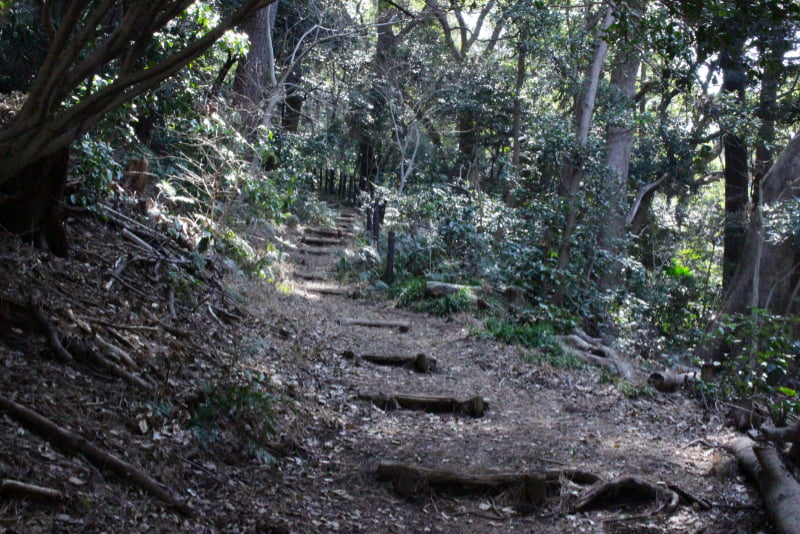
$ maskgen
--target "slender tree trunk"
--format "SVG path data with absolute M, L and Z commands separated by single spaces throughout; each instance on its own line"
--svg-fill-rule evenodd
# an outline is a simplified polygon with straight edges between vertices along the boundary
M 521 151 L 521 125 L 522 103 L 521 92 L 524 85 L 526 74 L 527 44 L 526 42 L 527 38 L 526 32 L 522 31 L 520 37 L 520 43 L 518 47 L 517 67 L 515 83 L 515 90 L 512 116 L 513 120 L 512 131 L 512 164 L 515 170 L 518 171 Z
M 563 228 L 557 262 L 558 270 L 565 271 L 570 261 L 570 252 L 572 236 L 577 226 L 578 216 L 577 195 L 580 189 L 583 173 L 582 151 L 586 148 L 594 109 L 597 91 L 604 61 L 609 46 L 603 35 L 615 19 L 614 9 L 608 7 L 600 28 L 599 39 L 595 49 L 593 60 L 587 72 L 586 88 L 577 101 L 575 112 L 575 126 L 576 148 L 572 156 L 565 159 L 559 189 L 560 196 L 564 199 L 565 207 L 565 220 Z M 562 304 L 565 297 L 565 284 L 561 282 L 554 294 L 553 300 L 556 305 Z
M 618 118 L 616 123 L 609 124 L 606 135 L 606 164 L 609 170 L 609 175 L 602 188 L 602 207 L 605 213 L 600 219 L 604 222 L 600 229 L 598 239 L 600 247 L 610 258 L 617 258 L 624 251 L 625 225 L 625 202 L 628 183 L 631 152 L 634 137 L 631 118 L 627 113 Z M 632 113 L 635 105 L 633 98 L 635 93 L 636 79 L 640 63 L 637 51 L 632 51 L 627 53 L 625 58 L 616 66 L 611 75 L 611 81 L 627 112 Z M 601 288 L 607 290 L 613 288 L 620 281 L 621 265 L 615 259 L 601 271 L 599 283 Z

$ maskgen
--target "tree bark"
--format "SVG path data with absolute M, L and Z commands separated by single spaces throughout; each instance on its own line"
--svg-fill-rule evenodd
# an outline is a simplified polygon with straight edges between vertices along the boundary
M 800 185 L 800 132 L 787 145 L 779 157 L 762 180 L 760 190 L 760 202 L 752 215 L 744 241 L 742 257 L 738 263 L 724 296 L 721 307 L 708 327 L 707 332 L 715 332 L 720 321 L 730 315 L 748 313 L 752 306 L 769 310 L 777 315 L 787 315 L 798 312 L 793 281 L 798 275 L 794 235 L 777 232 L 769 240 L 765 234 L 786 208 L 784 204 L 794 198 L 794 192 Z M 722 342 L 718 336 L 712 336 L 707 342 L 697 347 L 696 354 L 706 362 L 718 359 Z
M 733 445 L 735 455 L 741 467 L 757 484 L 776 531 L 781 534 L 800 534 L 800 485 L 783 464 L 778 453 L 774 448 L 757 446 L 748 438 L 740 438 Z
M 605 222 L 600 228 L 598 239 L 600 247 L 612 261 L 601 270 L 599 285 L 602 290 L 609 290 L 617 286 L 623 270 L 620 262 L 615 260 L 624 252 L 625 224 L 625 202 L 628 184 L 631 150 L 634 138 L 631 119 L 627 114 L 633 112 L 635 106 L 634 97 L 636 85 L 636 79 L 640 63 L 638 52 L 633 50 L 626 53 L 611 74 L 611 81 L 622 104 L 624 114 L 617 118 L 615 123 L 609 124 L 606 135 L 606 164 L 609 170 L 609 175 L 603 184 L 602 195 L 602 206 L 606 213 L 599 219 Z
M 725 186 L 725 214 L 723 264 L 723 290 L 729 286 L 735 269 L 742 256 L 747 217 L 746 210 L 748 199 L 748 170 L 747 147 L 745 140 L 727 125 L 723 139 L 725 162 L 724 170 Z M 743 53 L 742 45 L 737 38 L 721 55 L 720 62 L 723 68 L 723 92 L 736 94 L 739 103 L 744 103 L 746 78 L 742 57 Z
M 577 227 L 578 217 L 577 197 L 583 177 L 583 166 L 581 153 L 587 146 L 596 97 L 603 64 L 608 48 L 608 44 L 603 35 L 615 20 L 615 10 L 609 5 L 604 16 L 592 62 L 587 70 L 585 91 L 578 97 L 575 108 L 575 134 L 576 146 L 572 155 L 565 159 L 562 171 L 559 192 L 565 203 L 565 216 L 557 262 L 557 266 L 560 271 L 566 270 L 570 260 L 570 252 L 572 235 Z M 562 304 L 566 295 L 565 283 L 560 283 L 554 294 L 553 301 L 556 305 Z

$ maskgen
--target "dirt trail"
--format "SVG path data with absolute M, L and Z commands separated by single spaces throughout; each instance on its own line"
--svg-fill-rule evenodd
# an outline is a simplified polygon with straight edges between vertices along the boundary
M 195 263 L 179 255 L 174 268 L 153 250 L 125 239 L 119 226 L 89 217 L 73 219 L 70 227 L 77 240 L 74 259 L 57 259 L 0 233 L 5 255 L 0 264 L 0 323 L 12 316 L 19 295 L 41 294 L 44 311 L 65 339 L 94 339 L 83 334 L 88 328 L 129 349 L 155 390 L 137 388 L 85 361 L 67 365 L 52 358 L 43 336 L 24 322 L 12 323 L 0 345 L 0 391 L 138 467 L 191 506 L 194 513 L 186 518 L 132 483 L 39 436 L 5 413 L 0 418 L 0 477 L 62 490 L 68 499 L 56 503 L 17 498 L 0 499 L 0 532 L 41 532 L 344 533 L 700 532 L 713 533 L 750 532 L 764 525 L 760 503 L 723 452 L 709 444 L 732 442 L 717 413 L 707 412 L 684 393 L 631 399 L 596 369 L 567 370 L 526 362 L 521 349 L 476 336 L 482 322 L 467 314 L 442 319 L 398 309 L 385 296 L 338 283 L 334 272 L 341 250 L 352 245 L 353 215 L 340 221 L 346 228 L 315 233 L 281 229 L 281 238 L 291 249 L 287 292 L 253 280 L 221 256 L 208 256 L 204 270 L 188 270 Z M 683 504 L 671 513 L 656 513 L 659 503 L 571 512 L 573 505 L 588 487 L 565 480 L 553 481 L 541 506 L 520 510 L 521 496 L 538 497 L 537 486 L 516 486 L 493 492 L 450 494 L 430 491 L 412 477 L 393 483 L 377 479 L 376 470 L 382 460 L 473 474 L 584 470 L 607 480 L 629 475 L 654 483 L 673 484 L 712 504 L 710 509 Z M 483 417 L 383 408 L 363 399 L 365 393 L 484 398 L 489 407 Z M 378 366 L 344 353 L 427 357 L 437 360 L 436 373 L 419 373 L 410 368 Z M 409 331 L 347 324 L 347 319 L 404 321 Z M 253 225 L 247 235 L 259 248 L 274 238 Z M 274 421 L 276 433 L 264 441 L 265 421 Z
M 336 251 L 348 244 L 346 236 L 338 247 L 327 244 L 330 254 L 295 253 L 292 257 L 298 273 L 323 275 L 328 281 L 297 279 L 284 311 L 298 329 L 293 332 L 309 359 L 304 376 L 278 376 L 277 381 L 288 381 L 304 399 L 316 404 L 319 417 L 302 446 L 306 456 L 288 460 L 280 469 L 282 480 L 269 492 L 282 527 L 291 532 L 666 532 L 734 532 L 746 525 L 752 497 L 734 475 L 716 465 L 725 462 L 725 455 L 705 444 L 729 442 L 729 437 L 716 416 L 704 414 L 696 402 L 681 394 L 634 399 L 624 397 L 614 383 L 601 383 L 597 369 L 563 370 L 533 365 L 523 360 L 521 350 L 472 335 L 480 321 L 466 315 L 443 319 L 397 309 L 385 297 L 350 299 L 335 281 Z M 656 504 L 570 513 L 571 502 L 587 488 L 565 481 L 557 495 L 550 495 L 542 507 L 529 514 L 518 512 L 511 492 L 496 494 L 449 495 L 422 490 L 412 498 L 401 498 L 389 483 L 378 481 L 374 471 L 380 460 L 402 461 L 423 467 L 452 469 L 466 472 L 529 471 L 575 468 L 593 472 L 605 480 L 626 476 L 676 485 L 713 504 L 710 510 L 683 504 L 673 513 L 653 514 Z M 406 410 L 384 410 L 358 398 L 362 392 L 444 395 L 460 398 L 485 397 L 489 410 L 482 418 Z M 438 361 L 438 371 L 423 375 L 410 369 L 379 366 L 342 356 L 343 352 L 412 355 L 422 352 Z M 411 322 L 410 331 L 341 324 L 348 318 Z M 335 289 L 323 295 L 320 288 Z

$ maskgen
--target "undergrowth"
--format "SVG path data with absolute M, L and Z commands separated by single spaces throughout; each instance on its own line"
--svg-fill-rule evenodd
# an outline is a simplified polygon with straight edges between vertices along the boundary
M 439 316 L 445 316 L 464 311 L 475 310 L 476 297 L 467 289 L 462 289 L 452 294 L 439 297 L 434 297 L 427 294 L 426 289 L 426 281 L 421 278 L 411 278 L 397 286 L 393 291 L 397 306 L 411 309 L 417 312 L 428 313 Z

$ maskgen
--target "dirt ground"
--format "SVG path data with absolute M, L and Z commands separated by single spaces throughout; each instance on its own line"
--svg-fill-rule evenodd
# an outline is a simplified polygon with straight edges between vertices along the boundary
M 720 445 L 734 438 L 719 412 L 685 393 L 623 396 L 620 384 L 595 368 L 567 370 L 529 363 L 520 349 L 480 337 L 481 320 L 468 315 L 440 318 L 399 309 L 384 295 L 336 282 L 335 265 L 349 239 L 327 247 L 329 254 L 303 254 L 302 228 L 279 228 L 286 261 L 279 286 L 242 275 L 228 260 L 193 255 L 123 219 L 112 221 L 81 213 L 68 220 L 73 250 L 65 260 L 0 234 L 1 395 L 29 408 L 152 476 L 192 510 L 183 515 L 126 477 L 55 440 L 43 438 L 7 411 L 0 416 L 0 477 L 60 490 L 59 499 L 32 498 L 4 488 L 0 496 L 0 532 L 169 532 L 354 533 L 691 532 L 720 533 L 769 531 L 760 502 Z M 600 503 L 587 511 L 574 511 L 574 505 L 590 486 L 556 478 L 538 507 L 521 507 L 514 488 L 471 492 L 379 481 L 375 469 L 383 460 L 472 474 L 589 471 L 605 481 L 626 477 L 676 486 L 698 499 L 667 512 L 659 502 L 622 499 Z M 68 364 L 54 357 L 41 325 L 30 318 L 31 300 L 68 350 L 103 339 L 135 360 L 130 372 L 148 383 L 138 387 L 82 357 Z M 482 396 L 489 407 L 484 417 L 382 408 L 358 397 L 364 393 L 442 395 L 461 399 Z M 374 365 L 357 357 L 364 354 L 413 355 L 420 353 L 436 360 L 438 369 L 431 373 Z M 409 331 L 346 324 L 348 318 L 409 322 Z M 265 234 L 252 227 L 251 242 L 262 246 Z M 319 288 L 345 289 L 344 294 L 320 294 Z M 125 236 L 133 230 L 145 244 Z M 316 274 L 323 280 L 302 280 Z

